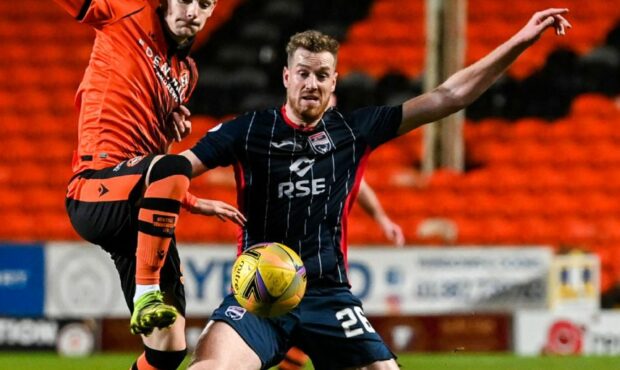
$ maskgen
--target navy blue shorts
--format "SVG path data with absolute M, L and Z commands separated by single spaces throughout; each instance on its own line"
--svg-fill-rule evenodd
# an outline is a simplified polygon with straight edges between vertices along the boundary
M 232 294 L 227 296 L 222 303 L 214 312 L 211 319 L 225 322 L 233 328 L 257 354 L 261 360 L 263 370 L 279 364 L 290 347 L 297 346 L 309 355 L 315 368 L 321 370 L 340 369 L 365 365 L 378 361 L 396 358 L 373 328 L 364 315 L 361 301 L 346 287 L 335 288 L 309 288 L 299 306 L 286 315 L 270 319 L 260 318 L 248 312 L 239 305 Z

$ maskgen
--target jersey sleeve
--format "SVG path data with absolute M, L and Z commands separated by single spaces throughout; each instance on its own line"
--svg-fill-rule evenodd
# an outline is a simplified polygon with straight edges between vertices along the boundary
M 138 11 L 150 4 L 145 0 L 54 0 L 71 15 L 79 21 L 97 27 L 101 27 L 107 24 L 112 23 Z
M 368 144 L 373 148 L 375 148 L 384 143 L 398 136 L 397 132 L 402 120 L 402 105 L 396 106 L 388 106 L 370 107 L 362 108 L 351 113 L 347 120 L 351 122 L 356 126 L 358 131 L 365 139 Z
M 191 150 L 209 170 L 219 166 L 227 166 L 236 162 L 236 152 L 235 150 L 238 139 L 242 134 L 242 123 L 237 119 L 225 123 L 221 123 L 207 132 L 205 136 L 197 142 Z

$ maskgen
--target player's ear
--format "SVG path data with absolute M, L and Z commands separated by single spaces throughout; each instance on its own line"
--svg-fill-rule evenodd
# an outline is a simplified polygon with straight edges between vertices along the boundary
M 333 80 L 331 90 L 332 94 L 334 92 L 336 88 L 337 82 L 338 73 L 336 72 L 334 72 Z
M 287 89 L 289 85 L 290 72 L 286 65 L 284 68 L 283 66 L 283 84 Z

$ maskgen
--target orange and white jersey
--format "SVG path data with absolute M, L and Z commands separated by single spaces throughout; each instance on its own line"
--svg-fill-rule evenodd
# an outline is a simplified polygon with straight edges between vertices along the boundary
M 169 36 L 163 25 L 163 19 L 158 10 L 159 0 L 55 0 L 80 22 L 91 25 L 97 31 L 88 67 L 76 95 L 76 105 L 79 110 L 78 147 L 73 159 L 73 172 L 77 173 L 87 169 L 100 169 L 140 155 L 166 153 L 170 143 L 165 134 L 165 123 L 171 112 L 181 104 L 186 103 L 197 82 L 197 70 L 193 60 L 188 55 L 190 44 L 181 49 Z

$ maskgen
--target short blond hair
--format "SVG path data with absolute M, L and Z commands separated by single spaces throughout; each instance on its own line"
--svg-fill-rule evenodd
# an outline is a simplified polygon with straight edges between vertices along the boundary
M 288 60 L 290 60 L 297 49 L 302 48 L 314 53 L 317 53 L 326 51 L 331 53 L 336 60 L 339 47 L 338 41 L 332 37 L 315 30 L 307 30 L 295 34 L 290 38 L 286 47 L 286 51 L 288 56 Z

